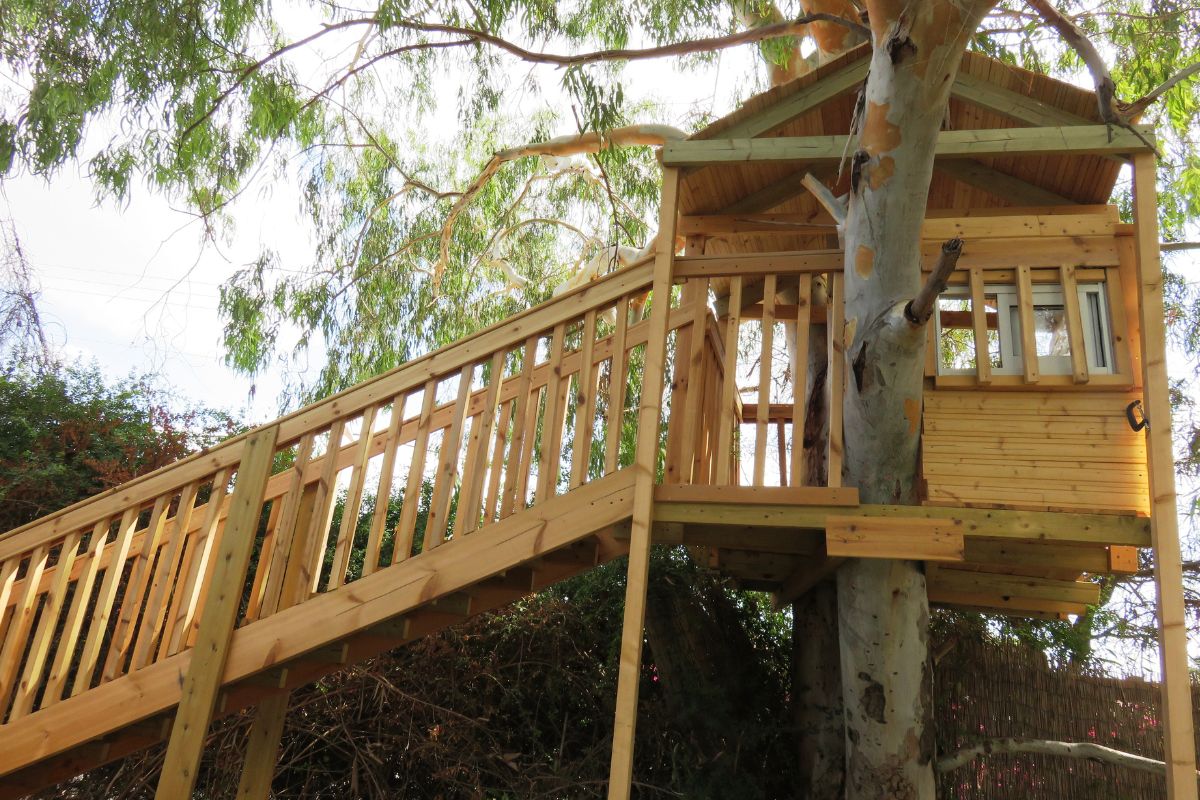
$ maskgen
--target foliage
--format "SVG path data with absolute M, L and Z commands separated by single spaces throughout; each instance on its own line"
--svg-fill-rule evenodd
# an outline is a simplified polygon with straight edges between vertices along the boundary
M 0 370 L 0 530 L 9 530 L 175 460 L 199 448 L 213 444 L 234 431 L 234 422 L 225 414 L 205 408 L 172 409 L 173 398 L 147 378 L 130 378 L 115 385 L 107 384 L 96 367 L 74 365 L 47 372 L 33 372 L 15 363 Z

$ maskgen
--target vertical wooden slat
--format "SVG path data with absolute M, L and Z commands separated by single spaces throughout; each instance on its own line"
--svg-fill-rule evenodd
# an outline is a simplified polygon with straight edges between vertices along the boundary
M 764 277 L 762 325 L 755 446 L 753 473 L 753 486 L 762 486 L 765 482 L 765 469 L 767 452 L 770 393 L 772 377 L 773 338 L 775 318 L 776 275 L 768 275 Z
M 390 502 L 394 474 L 399 445 L 399 436 L 402 425 L 407 395 L 398 393 L 391 401 L 392 410 L 384 443 L 384 449 L 380 475 L 375 495 L 375 502 L 363 564 L 363 577 L 369 575 L 378 569 Z
M 415 534 L 415 528 L 424 474 L 430 431 L 432 414 L 435 403 L 438 378 L 430 378 L 424 387 L 416 437 L 400 515 L 395 532 L 392 565 L 408 558 L 411 553 Z
M 275 534 L 281 514 L 281 504 L 276 497 L 276 502 L 272 502 L 267 519 L 256 565 L 245 614 L 240 624 L 244 625 L 259 618 L 264 594 L 275 550 Z
M 679 170 L 667 167 L 664 172 L 653 282 L 653 302 L 649 324 L 635 454 L 635 480 L 618 683 L 608 795 L 611 800 L 627 800 L 631 791 L 638 691 L 641 675 L 641 661 L 654 504 L 653 499 L 661 414 L 660 400 L 663 390 L 666 342 L 668 332 L 679 180 Z
M 812 275 L 806 274 L 798 277 L 797 296 L 797 316 L 795 325 L 792 367 L 793 396 L 791 457 L 790 462 L 790 479 L 787 486 L 804 486 L 804 430 L 807 417 L 807 387 L 811 325 Z
M 234 630 L 247 568 L 256 537 L 264 491 L 272 467 L 278 430 L 278 425 L 253 432 L 245 442 L 226 526 L 228 532 L 222 539 L 215 559 L 211 583 L 216 588 L 202 613 L 197 640 L 181 689 L 181 693 L 156 792 L 157 800 L 191 797 L 202 752 Z M 332 439 L 327 457 L 335 461 L 337 441 Z
M 736 375 L 743 278 L 735 277 L 731 280 L 725 336 L 723 380 L 719 411 L 716 485 L 730 485 L 733 468 L 734 428 L 738 421 L 734 417 L 737 394 Z
M 670 360 L 672 375 L 669 396 L 669 413 L 664 468 L 664 483 L 677 484 L 682 482 L 683 441 L 685 437 L 683 423 L 690 379 L 690 356 L 692 339 L 692 325 L 685 325 L 676 330 L 673 364 Z M 682 286 L 680 310 L 692 308 L 698 293 L 697 289 L 699 281 L 689 279 Z
M 688 340 L 688 351 L 680 354 L 677 349 L 676 362 L 686 358 L 688 367 L 687 388 L 679 424 L 680 452 L 680 467 L 677 479 L 683 483 L 692 483 L 694 478 L 696 454 L 700 441 L 699 431 L 700 413 L 704 397 L 705 382 L 704 357 L 706 350 L 706 325 L 708 318 L 708 280 L 696 278 L 688 280 L 688 285 L 694 285 L 694 290 L 690 294 L 692 317 Z
M 81 534 L 77 531 L 67 535 L 61 548 L 56 566 L 54 579 L 43 604 L 21 679 L 17 686 L 9 723 L 31 712 L 37 690 L 41 681 L 43 668 L 54 640 L 59 618 L 70 582 L 71 572 L 76 559 Z
M 505 476 L 500 515 L 501 519 L 511 515 L 517 507 L 517 499 L 520 492 L 523 508 L 524 500 L 523 494 L 524 480 L 521 473 L 527 471 L 524 462 L 525 441 L 527 437 L 532 442 L 533 431 L 527 424 L 528 411 L 530 404 L 532 374 L 535 366 L 538 341 L 538 335 L 528 337 L 524 349 L 515 402 L 516 406 L 513 427 L 505 469 Z
M 502 483 L 501 479 L 503 475 L 508 432 L 516 401 L 512 400 L 505 404 L 502 403 L 495 428 L 494 440 L 489 468 L 488 483 L 482 518 L 480 525 L 485 526 L 491 523 L 499 514 L 500 490 Z
M 628 365 L 626 344 L 629 312 L 629 297 L 621 297 L 616 305 L 615 329 L 612 338 L 612 354 L 610 363 L 606 425 L 605 457 L 604 474 L 610 474 L 616 471 L 619 465 L 619 456 L 626 398 L 627 370 Z
M 59 700 L 70 669 L 96 577 L 99 571 L 111 521 L 106 517 L 95 524 L 91 535 L 81 571 L 75 585 L 75 589 L 43 693 L 41 708 L 45 709 Z
M 480 506 L 487 474 L 486 463 L 487 449 L 491 441 L 499 400 L 499 395 L 504 381 L 503 374 L 505 364 L 506 350 L 501 350 L 493 354 L 489 370 L 489 379 L 483 409 L 471 430 L 468 454 L 464 467 L 463 486 L 458 507 L 456 527 L 466 534 L 473 532 L 478 527 L 480 518 Z M 493 476 L 498 480 L 499 452 L 493 459 Z M 489 508 L 484 515 L 485 519 L 492 513 Z
M 560 407 L 561 385 L 568 380 L 562 373 L 562 363 L 565 345 L 565 323 L 559 323 L 553 330 L 549 357 L 546 390 L 546 401 L 542 429 L 538 479 L 535 490 L 535 502 L 542 502 L 555 494 L 561 455 L 562 427 L 558 420 L 565 409 Z
M 111 641 L 101 680 L 107 681 L 124 672 L 124 663 L 130 652 L 136 632 L 136 620 L 143 606 L 153 564 L 161 542 L 166 520 L 166 514 L 171 498 L 170 494 L 156 498 L 146 529 L 143 534 L 142 547 L 134 561 L 133 568 L 124 588 L 124 596 L 117 619 L 117 626 Z
M 346 420 L 342 418 L 334 421 L 330 429 L 328 443 L 323 457 L 321 473 L 316 485 L 313 509 L 310 517 L 306 541 L 308 546 L 303 561 L 306 567 L 305 580 L 308 596 L 318 591 L 332 519 L 335 509 L 337 477 L 340 471 L 337 463 L 345 430 Z
M 371 455 L 372 430 L 377 412 L 376 406 L 371 406 L 363 413 L 361 430 L 358 442 L 346 499 L 343 506 L 342 517 L 335 549 L 333 565 L 329 583 L 329 590 L 336 589 L 345 582 L 354 541 L 364 489 L 368 465 Z
M 279 519 L 276 524 L 276 542 L 271 555 L 271 562 L 258 612 L 260 617 L 270 616 L 278 608 L 279 598 L 288 564 L 293 555 L 304 551 L 296 547 L 299 531 L 297 525 L 300 501 L 305 487 L 305 472 L 312 457 L 316 435 L 310 432 L 302 436 L 298 444 L 287 491 L 276 505 L 280 508 Z
M 845 371 L 845 342 L 844 275 L 834 272 L 830 277 L 830 286 L 827 313 L 828 362 L 829 366 L 826 387 L 826 406 L 828 410 L 829 428 L 827 448 L 827 482 L 829 487 L 840 487 L 842 483 L 843 439 L 843 406 Z
M 180 572 L 182 589 L 175 592 L 176 607 L 168 617 L 170 622 L 168 655 L 173 655 L 185 647 L 192 632 L 212 551 L 221 522 L 222 507 L 227 496 L 230 473 L 229 469 L 221 469 L 214 476 L 202 526 L 188 547 L 188 551 Z
M 1140 353 L 1137 358 L 1137 367 L 1133 366 L 1135 348 L 1140 347 L 1140 340 L 1134 334 L 1126 312 L 1126 297 L 1121 268 L 1107 268 L 1105 272 L 1105 291 L 1110 322 L 1111 342 L 1110 367 L 1114 375 L 1123 376 L 1128 382 L 1133 383 L 1135 374 L 1140 374 Z M 1138 293 L 1131 291 L 1131 296 Z
M 120 521 L 116 538 L 112 545 L 110 556 L 92 614 L 79 665 L 71 694 L 77 694 L 90 686 L 95 667 L 99 657 L 120 584 L 138 516 L 138 508 L 125 509 Z
M 170 604 L 170 589 L 174 585 L 179 564 L 183 554 L 199 484 L 193 481 L 182 489 L 177 509 L 164 545 L 163 553 L 156 568 L 140 631 L 135 645 L 131 669 L 138 669 L 149 663 L 152 658 L 163 627 L 163 622 Z
M 7 705 L 9 696 L 17 681 L 20 663 L 37 613 L 40 583 L 49 557 L 50 549 L 45 543 L 34 548 L 27 566 L 23 590 L 16 600 L 0 654 L 0 715 Z
M 990 385 L 992 381 L 991 361 L 989 352 L 985 286 L 982 267 L 971 267 L 969 274 L 969 287 L 971 303 L 978 384 L 985 386 Z M 934 348 L 938 346 L 935 335 Z
M 1158 609 L 1163 727 L 1168 797 L 1172 800 L 1197 800 L 1195 740 L 1187 640 L 1188 630 L 1183 588 L 1182 554 L 1179 540 L 1174 464 L 1164 322 L 1163 273 L 1160 262 L 1155 183 L 1155 157 L 1151 152 L 1133 155 L 1133 194 L 1140 325 L 1143 351 L 1143 387 L 1145 410 L 1153 425 L 1147 429 L 1147 446 L 1152 538 L 1155 560 L 1155 580 Z
M 1017 273 L 1018 312 L 1022 350 L 1024 377 L 1025 383 L 1037 383 L 1039 379 L 1039 364 L 1037 352 L 1034 307 L 1030 269 L 1028 265 L 1018 265 Z
M 446 536 L 453 495 L 453 491 L 458 475 L 459 458 L 462 445 L 462 433 L 470 403 L 471 386 L 475 367 L 473 363 L 463 367 L 460 373 L 457 397 L 452 412 L 452 420 L 442 438 L 438 464 L 424 538 L 423 550 L 427 551 L 442 544 Z
M 581 485 L 587 480 L 591 456 L 598 380 L 598 370 L 594 361 L 596 309 L 587 312 L 584 318 L 581 364 L 577 379 L 578 393 L 575 399 L 575 426 L 569 487 L 573 489 Z
M 1064 264 L 1060 268 L 1060 276 L 1067 325 L 1073 380 L 1077 385 L 1089 382 L 1089 371 L 1085 337 L 1074 266 Z

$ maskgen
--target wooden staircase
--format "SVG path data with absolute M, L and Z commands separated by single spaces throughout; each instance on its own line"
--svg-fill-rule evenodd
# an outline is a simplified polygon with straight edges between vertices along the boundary
M 649 542 L 688 545 L 702 562 L 750 588 L 774 591 L 784 604 L 833 573 L 846 557 L 895 557 L 928 561 L 930 602 L 1028 615 L 1079 613 L 1098 591 L 1079 575 L 1137 567 L 1130 549 L 1151 543 L 1145 516 L 958 508 L 862 506 L 855 490 L 840 487 L 843 356 L 836 335 L 828 338 L 830 435 L 820 446 L 831 477 L 828 487 L 803 485 L 805 395 L 805 372 L 793 354 L 807 352 L 810 325 L 840 329 L 842 284 L 837 260 L 790 253 L 743 259 L 660 253 L 365 383 L 0 537 L 0 798 L 22 796 L 166 739 L 198 755 L 209 719 L 256 705 L 256 726 L 270 707 L 279 726 L 290 689 L 629 553 L 629 596 L 643 601 Z M 636 695 L 618 694 L 612 787 L 627 787 Z M 621 686 L 640 666 L 641 612 L 628 598 Z M 758 330 L 755 387 L 738 386 L 739 336 L 744 323 Z M 796 337 L 790 366 L 772 360 L 776 322 Z M 247 797 L 264 796 L 274 760 L 267 755 Z M 780 397 L 777 385 L 785 372 L 792 387 Z M 818 282 L 829 302 L 815 305 Z

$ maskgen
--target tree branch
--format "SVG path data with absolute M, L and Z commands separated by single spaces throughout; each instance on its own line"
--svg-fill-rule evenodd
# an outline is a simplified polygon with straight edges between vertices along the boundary
M 937 761 L 935 770 L 940 773 L 950 772 L 967 765 L 978 757 L 999 753 L 1031 753 L 1094 760 L 1161 775 L 1166 775 L 1166 767 L 1164 762 L 1125 752 L 1088 742 L 1068 742 L 1015 738 L 1001 738 L 986 741 L 964 748 Z
M 1166 93 L 1181 83 L 1200 73 L 1200 61 L 1197 61 L 1164 81 L 1141 98 L 1123 106 L 1124 112 L 1131 117 L 1139 115 Z
M 432 33 L 440 33 L 471 37 L 481 43 L 493 46 L 528 62 L 566 67 L 606 61 L 630 61 L 654 59 L 727 49 L 732 47 L 764 41 L 769 39 L 803 35 L 811 22 L 827 22 L 842 25 L 868 38 L 870 34 L 869 28 L 859 23 L 833 14 L 821 13 L 804 14 L 795 20 L 772 24 L 723 36 L 709 37 L 650 48 L 630 49 L 610 49 L 570 55 L 531 51 L 488 32 L 461 26 L 410 21 L 402 21 L 396 24 L 406 29 Z
M 449 247 L 456 219 L 504 163 L 530 156 L 553 156 L 560 157 L 598 152 L 608 146 L 660 146 L 666 142 L 686 139 L 686 133 L 670 126 L 649 124 L 623 127 L 604 132 L 595 132 L 559 137 L 543 142 L 532 143 L 496 152 L 451 208 L 442 228 L 438 262 L 434 270 L 434 293 L 449 262 Z
M 1120 124 L 1124 121 L 1118 112 L 1115 100 L 1115 83 L 1104 59 L 1087 35 L 1070 19 L 1061 12 L 1048 0 L 1025 0 L 1036 12 L 1052 27 L 1060 34 L 1070 47 L 1078 53 L 1093 78 L 1101 120 L 1108 124 Z
M 907 320 L 914 326 L 924 325 L 931 317 L 937 297 L 945 290 L 950 276 L 954 270 L 958 259 L 961 254 L 963 245 L 963 240 L 957 237 L 946 241 L 943 245 L 938 261 L 926 282 L 915 298 L 906 305 L 904 313 Z

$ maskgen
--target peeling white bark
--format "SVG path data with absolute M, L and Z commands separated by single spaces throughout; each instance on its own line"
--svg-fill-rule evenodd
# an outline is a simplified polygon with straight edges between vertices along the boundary
M 967 765 L 978 758 L 997 753 L 1029 753 L 1099 761 L 1159 775 L 1166 775 L 1166 764 L 1161 761 L 1088 742 L 1070 742 L 1017 738 L 1001 738 L 981 742 L 939 759 L 936 768 L 939 773 L 951 772 Z

